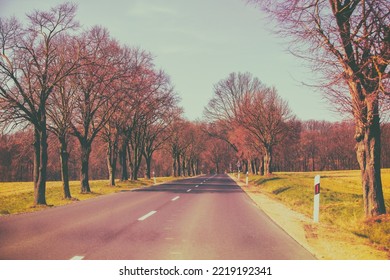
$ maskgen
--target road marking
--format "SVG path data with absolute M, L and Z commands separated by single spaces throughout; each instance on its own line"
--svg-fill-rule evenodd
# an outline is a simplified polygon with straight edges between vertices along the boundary
M 150 211 L 150 212 L 143 216 L 138 219 L 138 221 L 142 221 L 148 218 L 156 213 L 158 211 Z
M 180 196 L 177 196 L 173 198 L 172 201 L 174 201 L 180 198 Z
M 188 189 L 187 192 L 189 192 L 193 189 Z
M 84 259 L 84 256 L 77 256 L 77 255 L 73 257 L 69 260 L 80 260 Z
M 196 185 L 195 188 L 199 187 L 199 185 Z

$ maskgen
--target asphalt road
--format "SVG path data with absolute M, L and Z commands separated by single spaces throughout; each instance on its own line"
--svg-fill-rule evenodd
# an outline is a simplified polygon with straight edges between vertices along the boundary
M 265 259 L 315 259 L 312 255 L 302 247 L 270 219 L 265 213 L 258 209 L 246 194 L 226 175 L 217 175 L 186 179 L 148 188 L 114 194 L 34 213 L 0 217 L 0 259 L 95 259 L 108 259 L 115 260 L 122 259 L 155 260 L 176 259 L 182 260 Z

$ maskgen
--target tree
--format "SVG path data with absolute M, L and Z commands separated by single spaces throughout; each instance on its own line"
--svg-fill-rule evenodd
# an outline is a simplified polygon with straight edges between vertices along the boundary
M 120 67 L 123 62 L 122 57 L 123 52 L 119 45 L 115 40 L 111 38 L 107 30 L 100 27 L 94 27 L 80 36 L 84 39 L 81 51 L 83 55 L 83 59 L 79 71 L 72 78 L 77 91 L 75 114 L 72 119 L 72 134 L 76 136 L 79 141 L 81 150 L 81 168 L 80 173 L 81 193 L 87 193 L 91 192 L 89 184 L 89 160 L 93 141 L 109 120 L 111 115 L 115 112 L 116 105 L 120 104 L 121 80 L 124 74 L 123 69 Z
M 109 177 L 109 186 L 116 186 L 115 182 L 117 166 L 118 154 L 119 148 L 120 126 L 122 115 L 116 111 L 110 118 L 102 130 L 102 137 L 103 141 L 107 144 L 107 165 Z M 118 111 L 121 112 L 120 108 Z
M 61 167 L 61 176 L 63 187 L 63 195 L 65 199 L 72 199 L 69 184 L 69 158 L 68 143 L 70 135 L 71 124 L 71 120 L 73 116 L 75 105 L 75 87 L 66 78 L 53 89 L 53 93 L 48 101 L 49 105 L 47 109 L 48 119 L 48 129 L 55 134 L 60 145 L 59 151 Z M 71 44 L 71 41 L 67 42 Z
M 305 1 L 295 0 L 264 1 L 253 0 L 272 16 L 280 24 L 282 33 L 294 39 L 295 53 L 314 62 L 315 70 L 321 70 L 327 83 L 321 87 L 326 90 L 327 95 L 337 107 L 347 108 L 353 114 L 355 126 L 356 153 L 361 172 L 363 192 L 364 206 L 366 217 L 371 217 L 386 213 L 382 188 L 380 165 L 381 146 L 380 139 L 380 115 L 379 106 L 381 97 L 390 94 L 389 90 L 390 34 L 390 3 L 386 0 L 327 0 L 309 0 Z M 349 92 L 349 97 L 343 93 Z
M 278 144 L 286 137 L 289 130 L 288 122 L 292 119 L 291 111 L 287 102 L 281 99 L 278 95 L 275 88 L 269 88 L 265 87 L 259 91 L 247 92 L 241 103 L 237 114 L 238 114 L 239 123 L 250 132 L 250 133 L 263 149 L 264 159 L 264 171 L 265 175 L 270 175 L 272 172 L 273 151 L 277 144 Z
M 229 123 L 231 128 L 235 126 L 242 126 L 248 131 L 257 142 L 256 144 L 262 148 L 264 156 L 264 166 L 266 175 L 271 175 L 273 149 L 282 139 L 286 133 L 288 127 L 286 124 L 292 117 L 288 104 L 279 97 L 275 88 L 269 88 L 262 84 L 258 78 L 253 78 L 251 74 L 247 73 L 231 73 L 228 78 L 222 80 L 215 86 L 214 95 L 208 104 L 205 110 L 206 117 L 212 120 L 219 120 L 225 123 Z
M 177 108 L 174 97 L 169 95 L 156 100 L 156 108 L 157 110 L 155 116 L 149 119 L 149 123 L 146 128 L 145 135 L 145 143 L 143 153 L 146 163 L 146 177 L 150 179 L 151 177 L 151 164 L 153 155 L 155 151 L 159 150 L 162 146 L 171 136 L 170 132 L 168 128 L 181 112 L 181 109 Z
M 74 21 L 76 5 L 65 3 L 54 8 L 47 12 L 37 11 L 27 15 L 29 25 L 25 28 L 15 19 L 0 19 L 0 48 L 1 52 L 0 59 L 0 115 L 2 119 L 10 120 L 15 124 L 26 122 L 34 127 L 34 205 L 46 204 L 47 157 L 47 102 L 55 87 L 75 70 L 77 58 L 71 59 L 65 55 L 69 49 L 73 49 L 73 45 L 61 44 L 61 39 L 64 34 L 77 28 L 78 24 Z

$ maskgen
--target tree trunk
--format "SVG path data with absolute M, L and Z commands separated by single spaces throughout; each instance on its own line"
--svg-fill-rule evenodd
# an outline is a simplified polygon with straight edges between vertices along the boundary
M 148 155 L 145 155 L 146 167 L 146 175 L 147 179 L 151 179 L 151 168 L 152 156 Z
M 181 172 L 182 170 L 182 176 L 185 177 L 186 175 L 186 160 L 184 156 L 182 159 L 182 164 L 181 162 L 182 167 Z
M 128 157 L 128 163 L 129 161 L 128 168 L 129 168 L 130 180 L 134 180 L 134 175 L 133 171 L 134 167 L 132 159 L 131 150 L 130 145 L 128 144 L 126 149 Z
M 84 140 L 85 141 L 81 141 L 81 171 L 80 175 L 81 187 L 81 193 L 89 193 L 91 192 L 89 184 L 89 158 L 91 151 L 91 144 Z
M 47 139 L 46 122 L 44 118 L 39 129 L 35 126 L 34 133 L 34 205 L 47 205 L 46 200 L 45 194 L 46 190 L 47 166 Z
M 173 177 L 177 177 L 177 166 L 176 155 L 174 155 L 172 159 L 173 159 L 172 168 L 172 175 Z
M 272 149 L 268 147 L 265 149 L 264 162 L 264 175 L 267 176 L 271 175 L 272 173 L 271 166 L 272 168 Z
M 61 170 L 61 174 L 63 189 L 63 195 L 64 199 L 69 199 L 73 198 L 71 196 L 69 182 L 69 171 L 68 164 L 69 154 L 67 150 L 67 143 L 65 137 L 59 137 L 60 145 L 60 150 Z
M 364 208 L 366 217 L 372 217 L 387 213 L 386 212 L 382 189 L 380 162 L 381 149 L 380 136 L 380 126 L 378 105 L 378 101 L 376 100 L 371 101 L 366 99 L 367 108 L 364 111 L 366 116 L 355 118 L 356 130 L 357 132 L 354 138 L 357 140 L 356 151 L 361 172 L 363 192 Z
M 264 176 L 264 158 L 263 155 L 260 159 L 259 170 L 260 175 L 263 176 Z
M 109 185 L 111 186 L 115 186 L 116 169 L 117 155 L 117 149 L 115 149 L 115 144 L 108 143 L 107 154 L 107 164 L 109 176 Z
M 256 159 L 252 160 L 251 161 L 251 170 L 252 174 L 257 175 L 257 168 Z
M 137 147 L 133 152 L 133 158 L 132 179 L 134 180 L 138 180 L 138 175 L 140 167 L 142 160 L 142 155 L 138 149 Z
M 127 157 L 127 145 L 129 145 L 125 142 L 124 142 L 121 147 L 121 149 L 119 153 L 121 169 L 121 181 L 127 181 L 129 178 L 128 174 Z
M 181 169 L 180 156 L 178 152 L 177 157 L 177 176 L 180 177 L 181 175 Z

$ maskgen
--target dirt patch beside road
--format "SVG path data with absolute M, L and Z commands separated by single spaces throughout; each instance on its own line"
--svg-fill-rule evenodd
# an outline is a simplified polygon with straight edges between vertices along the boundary
M 252 185 L 247 186 L 242 182 L 231 176 L 256 204 L 262 210 L 273 220 L 300 244 L 319 259 L 334 260 L 384 260 L 389 259 L 388 253 L 377 249 L 365 239 L 331 226 L 327 225 L 313 223 L 312 219 L 289 208 L 280 202 L 273 199 L 261 192 L 260 188 Z

